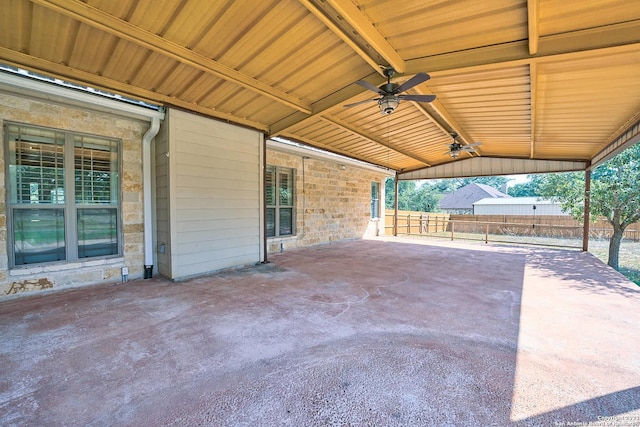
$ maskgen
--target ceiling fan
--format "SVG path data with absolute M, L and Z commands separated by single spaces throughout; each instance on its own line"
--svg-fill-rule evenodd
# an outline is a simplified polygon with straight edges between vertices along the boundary
M 366 81 L 362 80 L 357 81 L 356 84 L 377 93 L 381 97 L 344 105 L 344 107 L 351 107 L 370 102 L 377 101 L 382 115 L 388 115 L 394 112 L 401 100 L 421 102 L 431 102 L 436 99 L 436 95 L 420 95 L 400 94 L 413 87 L 430 79 L 430 76 L 426 73 L 418 73 L 414 76 L 402 84 L 392 83 L 391 78 L 395 75 L 395 70 L 391 67 L 384 68 L 384 74 L 387 78 L 387 83 L 377 87 Z
M 475 153 L 476 151 L 476 147 L 482 144 L 481 142 L 476 142 L 468 145 L 464 145 L 457 141 L 458 134 L 454 133 L 450 133 L 453 139 L 453 143 L 448 146 L 450 149 L 443 154 L 448 154 L 454 159 L 458 158 L 462 152 L 466 152 Z

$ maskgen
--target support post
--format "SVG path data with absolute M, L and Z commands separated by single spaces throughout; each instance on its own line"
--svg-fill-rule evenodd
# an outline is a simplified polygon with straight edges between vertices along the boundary
M 488 244 L 489 225 L 488 221 L 486 224 L 485 235 L 485 244 Z
M 588 251 L 589 236 L 590 222 L 590 195 L 591 175 L 591 171 L 589 167 L 585 171 L 585 188 L 584 199 L 583 232 L 583 242 L 582 251 Z
M 396 236 L 398 235 L 398 206 L 399 194 L 398 196 L 399 184 L 397 172 L 394 179 L 394 228 L 393 235 Z

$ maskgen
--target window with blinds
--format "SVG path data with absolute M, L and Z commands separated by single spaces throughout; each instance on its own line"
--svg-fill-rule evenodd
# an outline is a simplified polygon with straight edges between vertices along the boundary
M 266 212 L 267 236 L 270 237 L 291 235 L 295 234 L 294 225 L 294 169 L 274 166 L 267 166 L 265 177 L 266 183 L 266 192 L 267 208 Z
M 380 205 L 379 201 L 380 195 L 380 184 L 377 182 L 371 182 L 371 203 L 370 218 L 380 218 Z
M 9 185 L 7 189 L 11 265 L 16 266 L 61 261 L 73 261 L 83 258 L 119 255 L 121 250 L 119 218 L 120 214 L 119 191 L 119 140 L 77 134 L 65 131 L 8 123 L 5 127 L 5 136 L 8 153 Z

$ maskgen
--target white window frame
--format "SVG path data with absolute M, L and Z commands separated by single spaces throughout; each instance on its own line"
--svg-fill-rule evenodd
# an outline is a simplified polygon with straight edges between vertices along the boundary
M 5 122 L 3 127 L 4 139 L 6 196 L 7 234 L 7 250 L 10 268 L 29 268 L 40 265 L 73 263 L 84 260 L 114 258 L 123 256 L 122 206 L 122 145 L 121 140 L 114 138 L 40 126 L 25 123 Z M 38 203 L 37 198 L 32 197 L 29 202 L 19 202 L 12 182 L 11 169 L 13 156 L 10 147 L 10 138 L 13 133 L 9 128 L 17 126 L 21 128 L 48 131 L 65 136 L 62 144 L 63 160 L 62 168 L 64 179 L 63 190 L 50 196 L 56 200 L 52 203 Z M 15 236 L 14 223 L 14 212 L 20 210 L 35 210 L 37 209 L 62 211 L 64 216 L 64 259 L 58 260 L 16 264 Z M 117 191 L 116 201 L 110 199 L 109 202 L 91 203 L 76 203 L 75 164 L 76 160 L 76 137 L 91 139 L 95 138 L 115 145 L 116 166 L 114 172 L 115 180 L 110 179 L 111 191 Z M 78 239 L 79 212 L 85 213 L 94 209 L 116 210 L 115 219 L 116 253 L 93 256 L 80 256 L 78 248 L 79 244 Z M 88 164 L 93 164 L 91 159 Z
M 272 169 L 275 175 L 275 204 L 269 204 L 267 199 L 266 210 L 267 208 L 267 217 L 270 209 L 274 209 L 274 235 L 268 235 L 269 232 L 268 221 L 267 219 L 267 238 L 291 237 L 296 235 L 296 171 L 294 168 L 290 168 L 272 165 L 267 165 L 267 170 Z M 280 192 L 281 188 L 278 178 L 281 171 L 286 171 L 290 173 L 291 179 L 291 204 L 281 204 L 281 198 L 277 196 Z M 291 233 L 287 234 L 281 234 L 280 225 L 280 215 L 282 209 L 291 209 Z M 265 180 L 267 179 L 265 175 Z
M 370 214 L 372 219 L 380 219 L 380 190 L 381 186 L 379 181 L 371 181 L 371 197 Z M 374 195 L 374 185 L 376 190 Z

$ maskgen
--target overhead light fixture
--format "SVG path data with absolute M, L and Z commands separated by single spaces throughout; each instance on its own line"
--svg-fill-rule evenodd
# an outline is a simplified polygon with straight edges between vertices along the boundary
M 382 115 L 388 115 L 394 112 L 399 104 L 399 100 L 397 96 L 391 94 L 387 94 L 380 98 L 378 102 L 380 110 Z
M 451 158 L 455 159 L 459 157 L 460 153 L 460 150 L 451 150 L 450 153 Z

